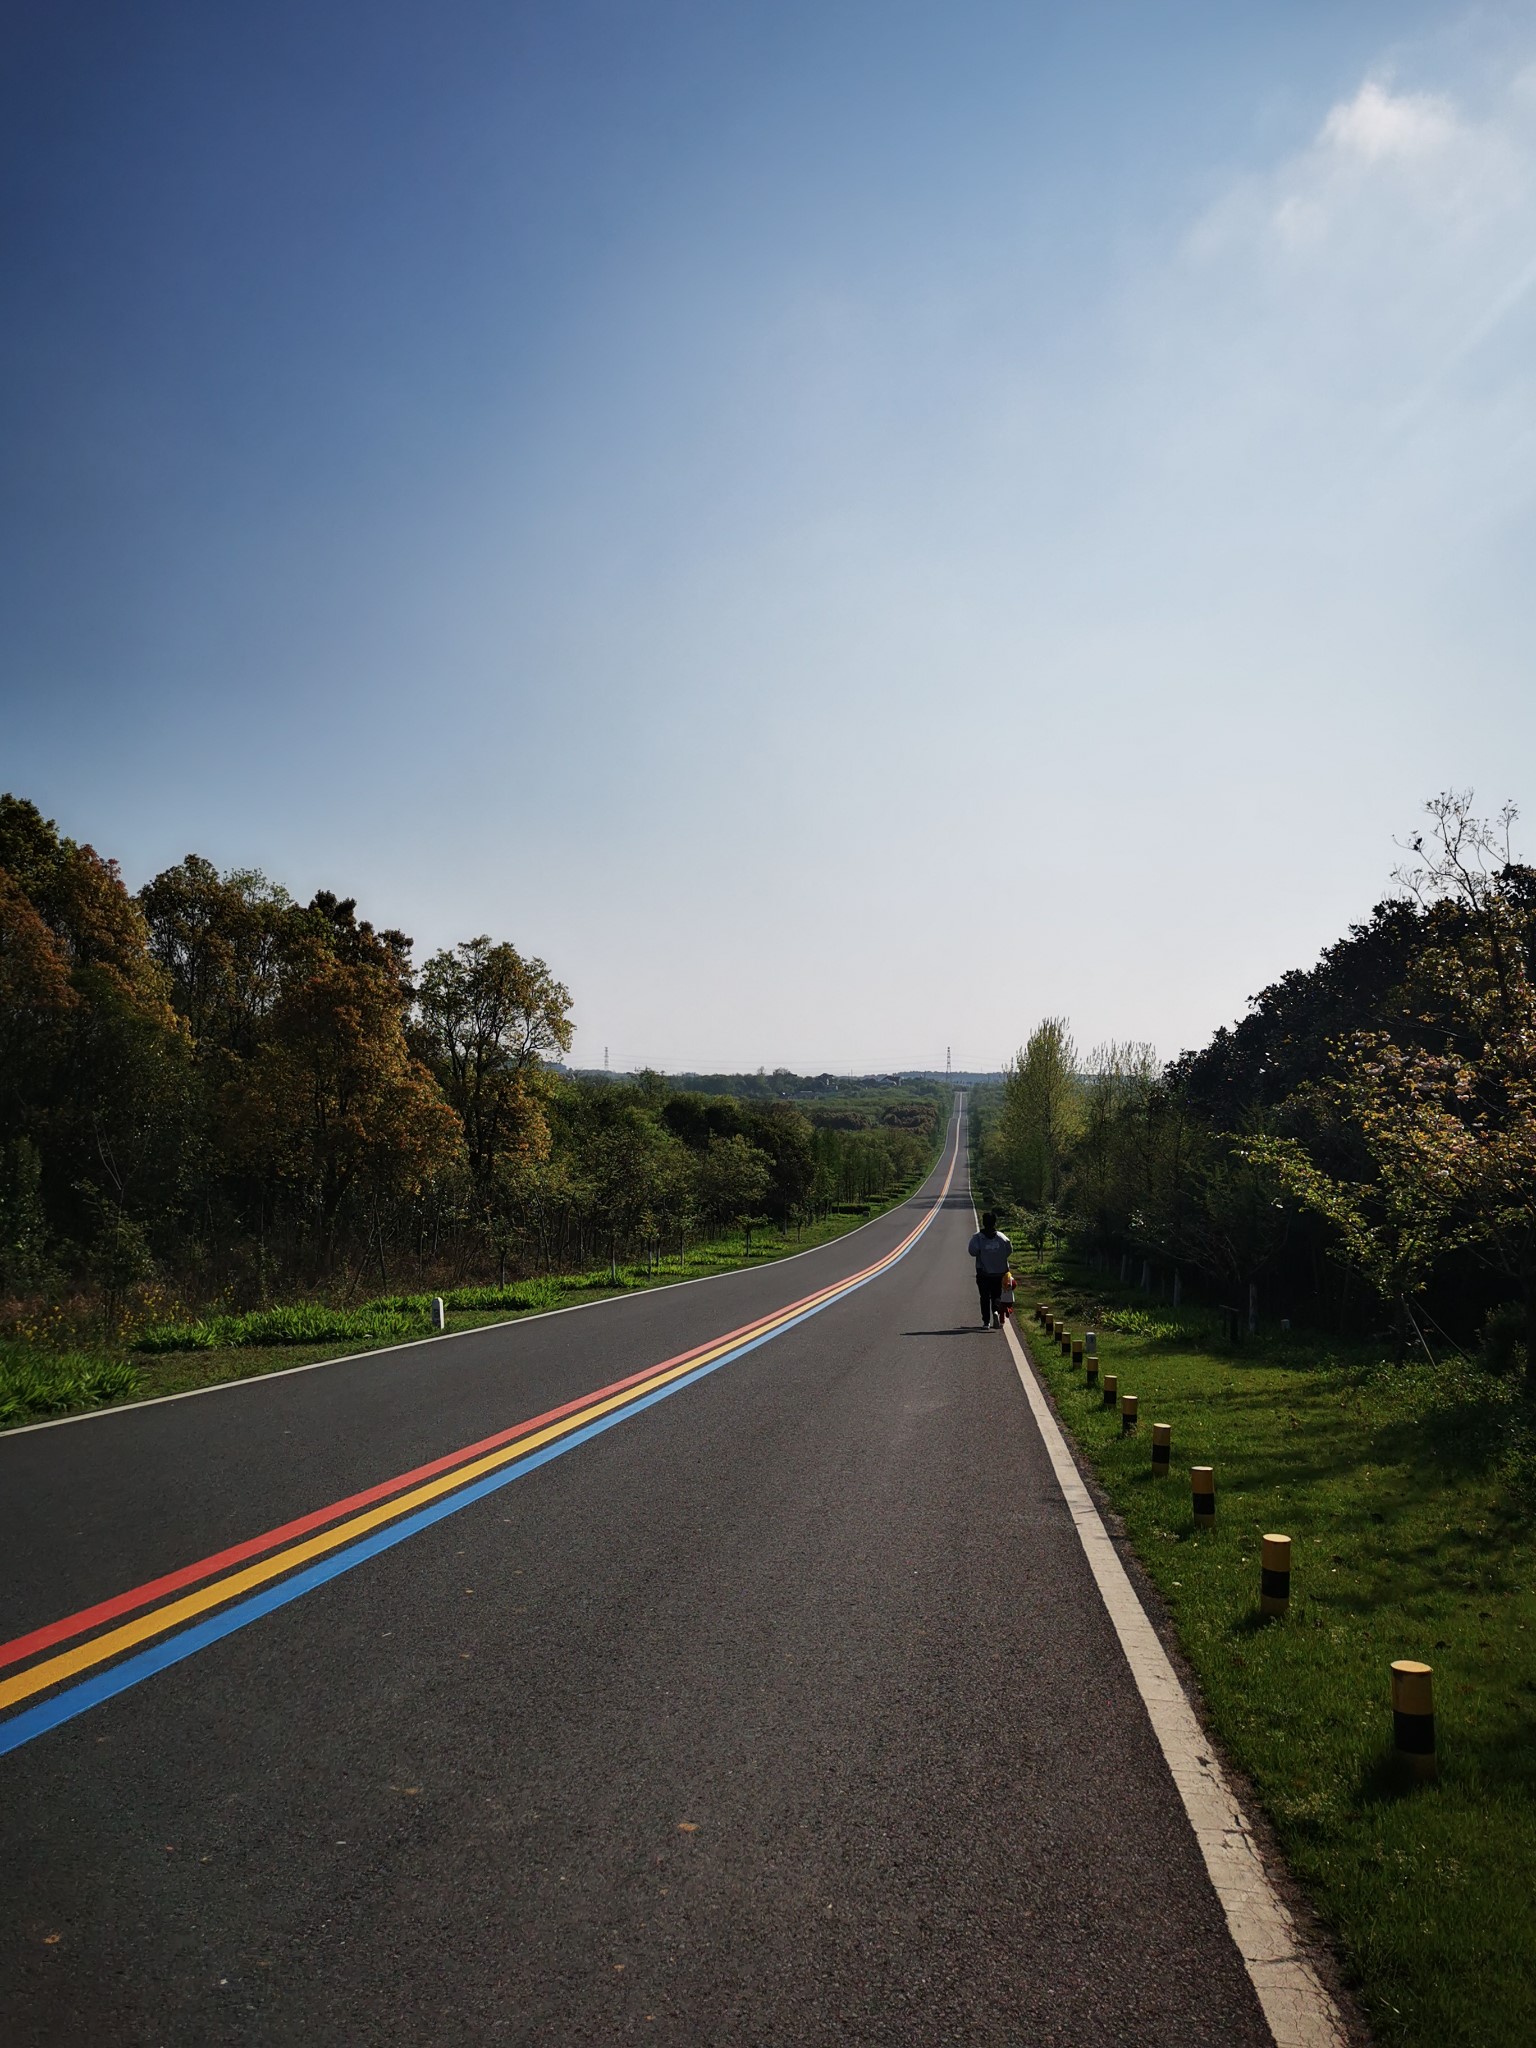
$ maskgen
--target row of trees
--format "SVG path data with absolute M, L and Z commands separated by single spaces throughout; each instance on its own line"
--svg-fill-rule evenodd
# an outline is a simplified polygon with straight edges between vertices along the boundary
M 29 802 L 0 796 L 0 1295 L 37 1298 L 91 1285 L 112 1305 L 138 1281 L 158 1272 L 189 1300 L 259 1301 L 284 1288 L 435 1277 L 460 1279 L 618 1256 L 746 1219 L 791 1220 L 884 1191 L 923 1163 L 938 1119 L 937 1104 L 895 1105 L 877 1126 L 826 1130 L 788 1104 L 673 1091 L 658 1075 L 624 1086 L 578 1081 L 557 1067 L 572 1038 L 569 993 L 544 964 L 485 936 L 436 953 L 414 972 L 406 934 L 359 919 L 355 902 L 322 890 L 305 905 L 255 871 L 224 873 L 193 855 L 130 894 L 113 862 L 62 835 Z M 921 1129 L 899 1127 L 915 1108 Z
M 1464 1344 L 1481 1328 L 1506 1356 L 1519 1345 L 1536 1371 L 1536 872 L 1510 858 L 1511 806 L 1491 822 L 1476 817 L 1469 794 L 1448 793 L 1427 806 L 1431 824 L 1394 877 L 1400 890 L 1307 970 L 1292 971 L 1256 998 L 1243 1021 L 1162 1069 L 1147 1045 L 1107 1044 L 1080 1058 L 1065 1019 L 1045 1019 L 1009 1067 L 997 1099 L 981 1105 L 977 1135 L 983 1181 L 1045 1226 L 1057 1222 L 1095 1252 L 1197 1273 L 1240 1307 L 1254 1288 L 1272 1308 L 1347 1327 L 1388 1314 L 1400 1352 L 1443 1333 Z

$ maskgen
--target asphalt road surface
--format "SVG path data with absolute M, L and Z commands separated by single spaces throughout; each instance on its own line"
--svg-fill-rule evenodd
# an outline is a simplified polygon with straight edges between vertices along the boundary
M 306 1516 L 313 1525 L 0 1662 L 0 1680 L 59 1673 L 5 1708 L 0 1759 L 0 2041 L 137 2044 L 862 2043 L 1242 2048 L 1270 2040 L 1000 1337 L 981 1330 L 965 1242 L 974 1225 L 963 1156 L 902 1210 L 798 1261 L 0 1440 L 0 1639 L 11 1641 Z M 902 1258 L 755 1347 L 674 1369 L 673 1391 L 640 1408 L 626 1391 L 553 1422 L 547 1463 L 517 1453 L 471 1487 L 452 1454 L 769 1316 L 883 1259 L 926 1222 Z M 415 1532 L 355 1561 L 357 1537 L 310 1558 L 301 1547 L 374 1512 L 399 1531 L 398 1490 L 328 1520 L 319 1510 L 438 1460 L 450 1461 Z M 241 1570 L 268 1573 L 242 1603 L 219 1592 Z M 178 1630 L 162 1623 L 178 1598 L 210 1603 Z

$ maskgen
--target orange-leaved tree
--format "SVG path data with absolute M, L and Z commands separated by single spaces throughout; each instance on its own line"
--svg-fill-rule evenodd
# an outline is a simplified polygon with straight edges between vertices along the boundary
M 393 973 L 373 962 L 347 963 L 332 956 L 319 959 L 312 972 L 285 989 L 272 1014 L 264 1042 L 225 1092 L 235 1143 L 271 1178 L 291 1189 L 316 1226 L 325 1267 L 334 1264 L 339 1216 L 349 1196 L 377 1199 L 415 1193 L 460 1155 L 460 1122 L 427 1069 L 413 1056 L 406 1041 L 399 983 Z

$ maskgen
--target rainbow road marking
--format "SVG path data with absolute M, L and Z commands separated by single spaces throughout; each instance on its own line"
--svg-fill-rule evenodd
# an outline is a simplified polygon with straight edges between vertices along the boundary
M 891 1252 L 843 1279 L 683 1353 L 244 1541 L 0 1644 L 0 1672 L 19 1666 L 0 1681 L 0 1711 L 37 1701 L 0 1722 L 0 1755 L 12 1751 L 358 1566 L 762 1346 L 889 1271 L 926 1232 L 950 1191 L 958 1156 L 958 1132 L 942 1188 L 927 1213 Z

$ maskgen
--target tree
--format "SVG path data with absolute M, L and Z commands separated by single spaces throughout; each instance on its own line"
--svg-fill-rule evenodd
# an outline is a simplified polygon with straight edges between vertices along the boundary
M 1409 843 L 1414 860 L 1396 871 L 1395 879 L 1424 907 L 1424 937 L 1409 980 L 1416 1024 L 1423 1036 L 1457 1049 L 1457 1108 L 1468 1129 L 1456 1165 L 1464 1180 L 1468 1235 L 1497 1270 L 1520 1288 L 1525 1311 L 1528 1390 L 1536 1397 L 1536 971 L 1536 873 L 1511 859 L 1511 834 L 1519 812 L 1508 802 L 1492 821 L 1477 817 L 1471 791 L 1448 791 L 1426 804 L 1431 829 Z
M 1078 1126 L 1068 1176 L 1073 1204 L 1101 1240 L 1127 1230 L 1132 1212 L 1145 1206 L 1149 1190 L 1148 1129 L 1158 1078 L 1155 1052 L 1151 1044 L 1109 1042 L 1093 1049 L 1080 1088 L 1077 1108 Z
M 1290 1234 L 1291 1215 L 1279 1194 L 1284 1182 L 1246 1141 L 1200 1127 L 1185 1131 L 1174 1113 L 1160 1119 L 1162 1145 L 1150 1148 L 1143 1197 L 1128 1219 L 1131 1241 L 1203 1270 L 1239 1297 L 1269 1270 Z
M 511 945 L 481 937 L 433 955 L 422 972 L 419 996 L 419 1042 L 462 1122 L 469 1169 L 482 1202 L 488 1198 L 494 1178 L 508 1158 L 546 1156 L 550 1137 L 532 1080 L 549 1055 L 569 1049 L 573 1033 L 569 994 L 539 959 L 524 960 Z
M 156 1224 L 175 1211 L 178 1199 L 178 1161 L 183 1129 L 178 1082 L 188 1039 L 148 946 L 146 922 L 112 862 L 66 837 L 31 804 L 6 794 L 0 808 L 0 1140 L 27 1140 L 41 1169 L 30 1203 L 40 1204 L 53 1239 L 87 1241 L 102 1214 L 87 1200 L 87 1189 L 101 1185 L 110 1201 Z
M 233 870 L 222 875 L 206 859 L 190 854 L 181 863 L 160 873 L 140 891 L 138 899 L 146 920 L 151 954 L 164 972 L 176 1010 L 187 1020 L 194 1043 L 207 1057 L 224 1050 L 247 1058 L 255 1049 L 286 982 L 319 952 L 334 951 L 322 926 L 324 911 L 302 911 L 287 892 L 254 870 Z
M 1076 1049 L 1065 1018 L 1044 1018 L 1005 1070 L 998 1136 L 1003 1168 L 1021 1200 L 1032 1207 L 1048 1204 L 1057 1197 L 1066 1153 L 1080 1121 L 1076 1074 Z
M 626 1105 L 599 1130 L 590 1155 L 591 1191 L 595 1222 L 607 1238 L 611 1275 L 617 1277 L 618 1244 L 632 1242 L 637 1235 L 654 1236 L 677 1188 L 677 1141 L 640 1108 Z
M 1473 1072 L 1464 1061 L 1400 1047 L 1383 1035 L 1361 1033 L 1335 1049 L 1335 1073 L 1313 1091 L 1318 1107 L 1340 1114 L 1358 1135 L 1373 1170 L 1369 1179 L 1348 1180 L 1325 1171 L 1298 1138 L 1256 1135 L 1238 1148 L 1246 1163 L 1269 1172 L 1295 1200 L 1326 1219 L 1337 1233 L 1337 1251 L 1394 1311 L 1398 1359 L 1406 1355 L 1411 1296 L 1422 1293 L 1438 1261 L 1469 1236 L 1467 1224 L 1456 1220 L 1475 1175 L 1476 1140 L 1463 1110 L 1472 1092 Z
M 401 1020 L 398 982 L 379 965 L 348 965 L 333 959 L 284 994 L 273 1015 L 270 1036 L 226 1092 L 234 1143 L 276 1180 L 295 1189 L 318 1223 L 326 1269 L 334 1263 L 338 1219 L 344 1202 L 356 1189 L 379 1196 L 417 1191 L 461 1149 L 461 1126 L 430 1073 L 409 1053 Z
M 782 1230 L 802 1210 L 809 1197 L 815 1170 L 812 1127 L 806 1118 L 787 1103 L 778 1103 L 751 1117 L 746 1136 L 769 1161 L 769 1180 L 764 1202 Z
M 744 1217 L 761 1209 L 771 1183 L 771 1161 L 739 1134 L 727 1138 L 713 1137 L 697 1164 L 697 1194 L 700 1210 L 710 1223 L 717 1226 L 739 1224 Z

